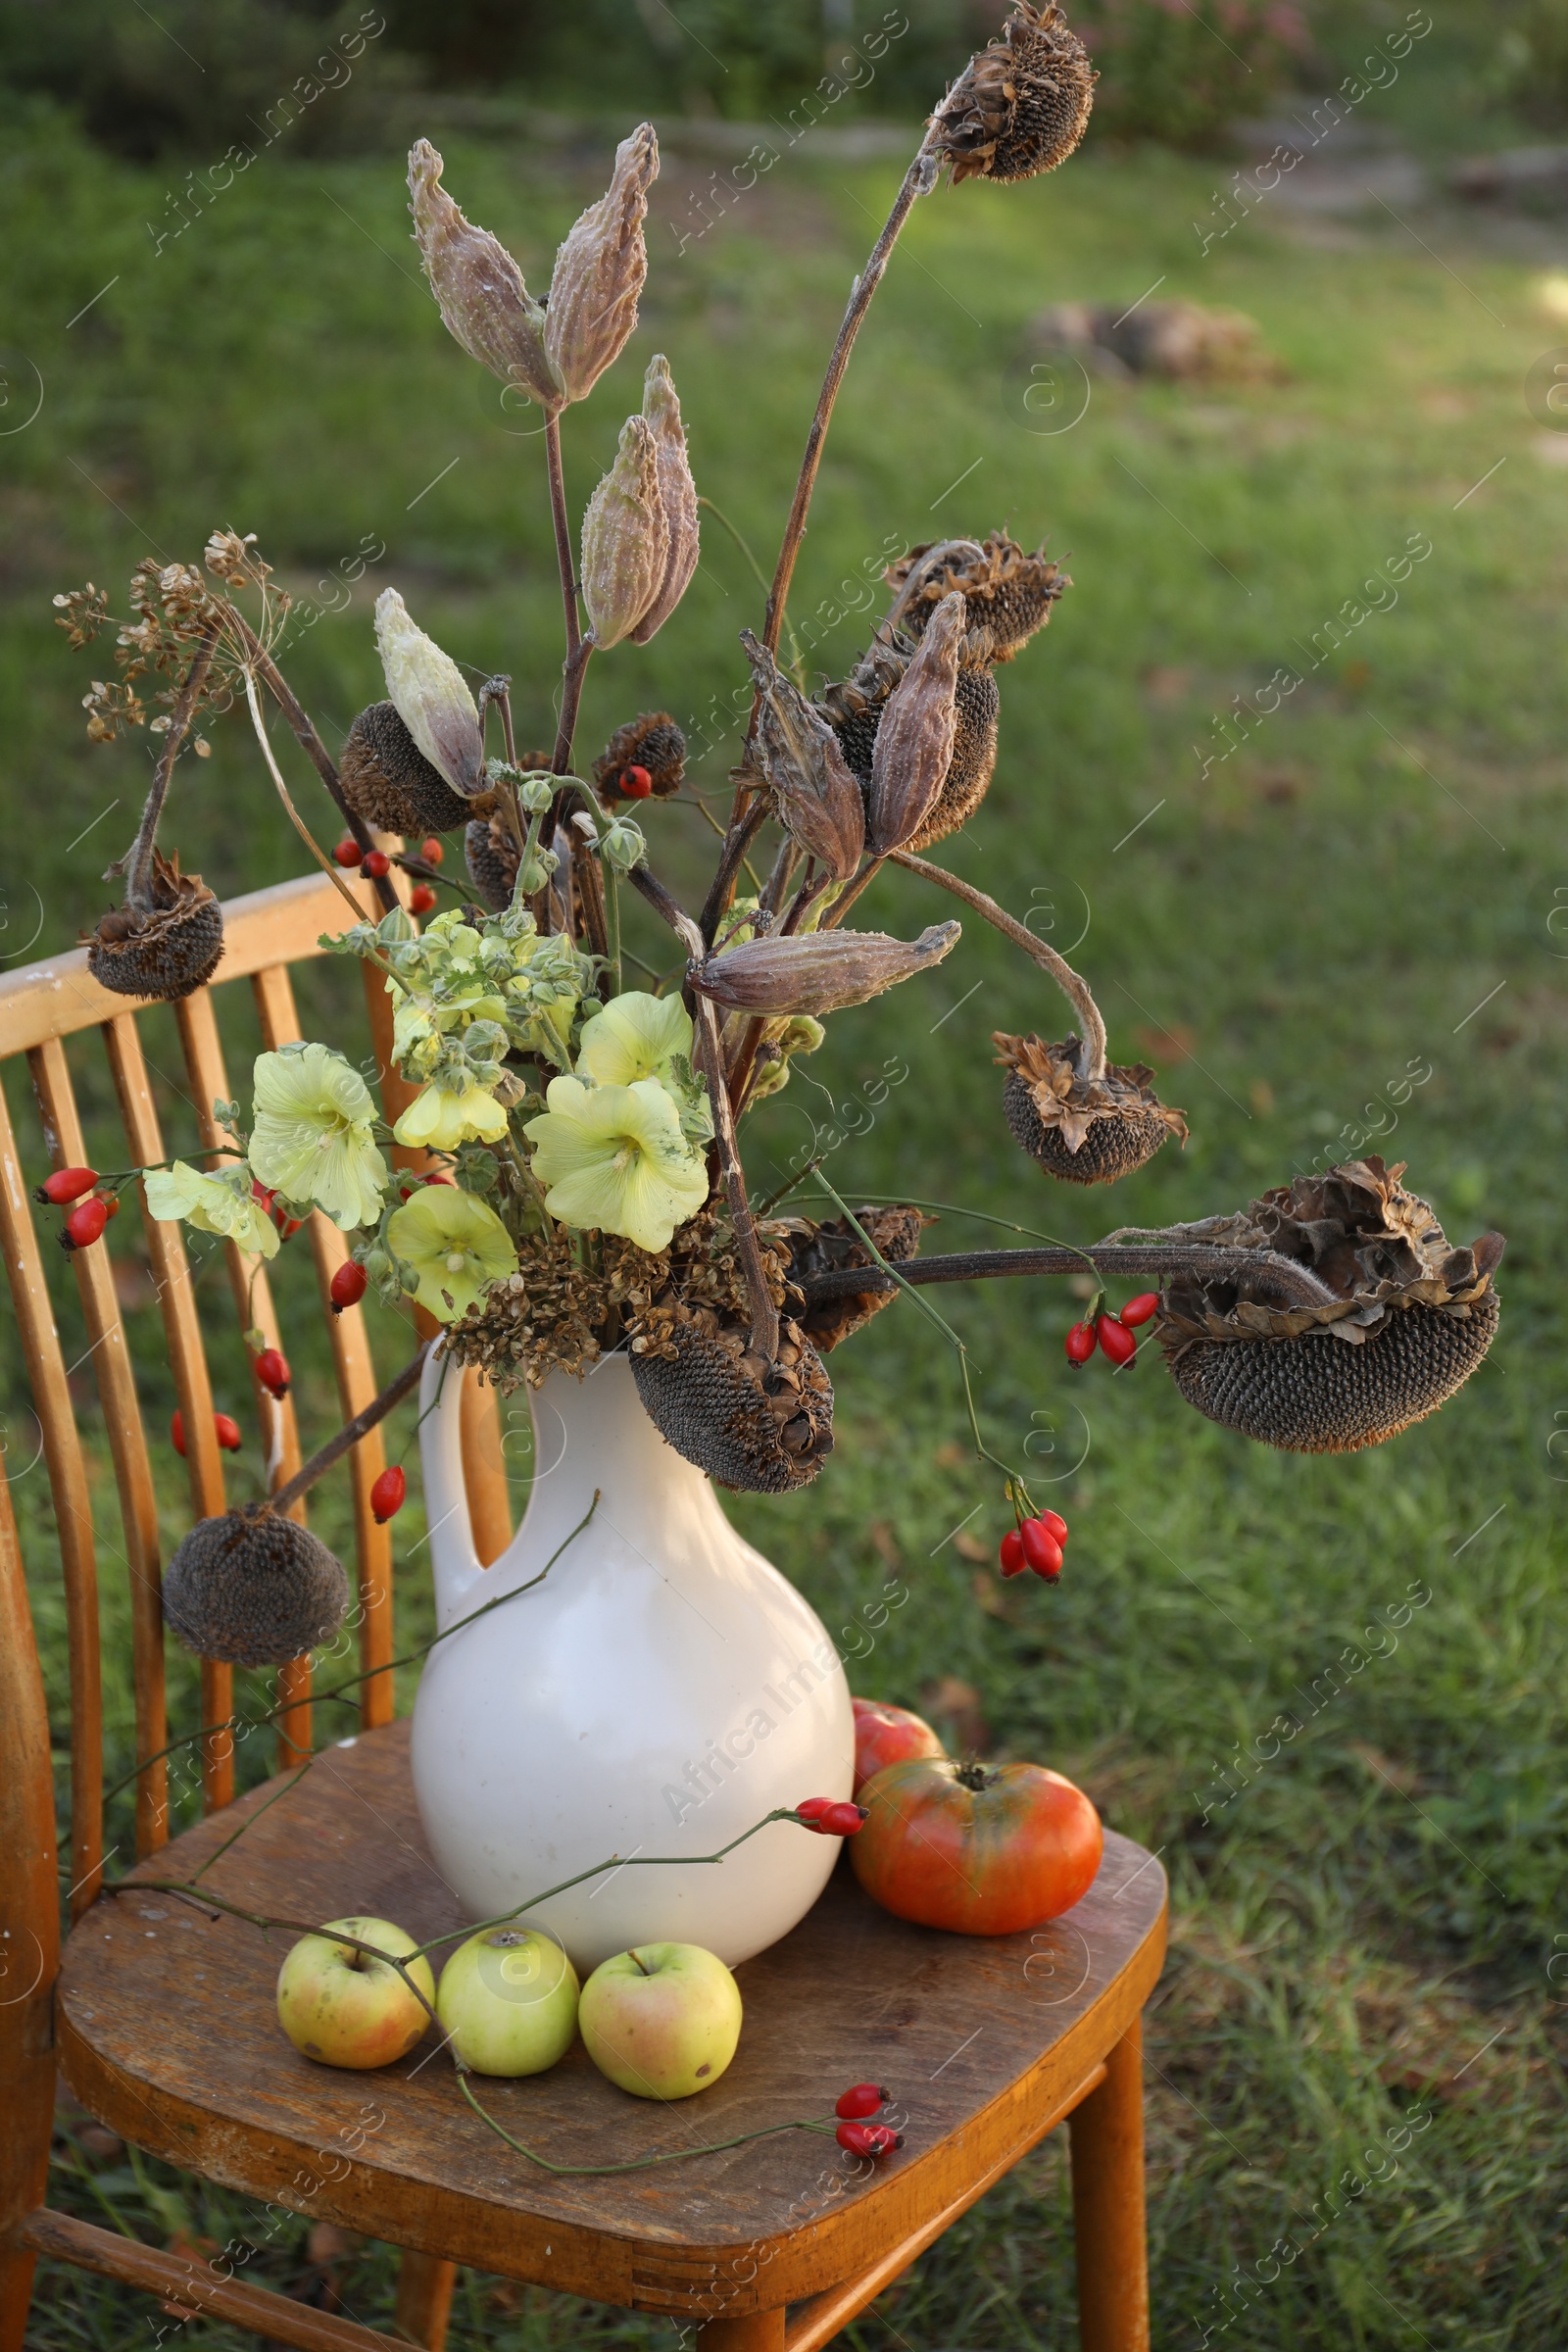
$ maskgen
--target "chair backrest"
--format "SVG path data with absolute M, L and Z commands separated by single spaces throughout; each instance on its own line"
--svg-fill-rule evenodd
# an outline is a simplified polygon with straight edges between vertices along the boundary
M 30 1199 L 39 1170 L 24 1171 L 4 1092 L 0 1089 L 0 1237 L 33 1396 L 58 1532 L 71 1663 L 71 1916 L 77 1917 L 97 1895 L 103 1865 L 104 1786 L 97 1549 L 83 1448 Z M 150 1456 L 111 1262 L 114 1223 L 103 1241 L 72 1255 L 119 1499 L 129 1590 L 135 1719 L 136 1853 L 150 1853 L 169 1837 L 170 1788 L 159 1527 Z M 52 1167 L 85 1164 L 88 1157 L 64 1041 L 95 1035 L 106 1049 L 129 1164 L 147 1165 L 167 1156 L 137 1019 L 148 1008 L 101 988 L 77 950 L 0 978 L 0 1066 L 24 1054 Z M 231 900 L 224 907 L 224 953 L 214 982 L 174 1005 L 185 1077 L 205 1147 L 220 1145 L 212 1104 L 230 1096 L 212 992 L 248 981 L 264 1045 L 270 1050 L 301 1036 L 289 967 L 319 955 L 319 934 L 343 928 L 346 909 L 330 880 L 318 874 Z M 142 1204 L 146 1246 L 184 1431 L 193 1520 L 226 1508 L 209 1370 L 182 1227 L 151 1220 Z M 375 1525 L 369 1492 L 385 1461 L 378 1428 L 351 1451 L 361 1671 L 383 1667 L 394 1656 L 391 1530 Z M 344 1236 L 318 1211 L 291 1247 L 309 1244 L 329 1334 L 342 1416 L 353 1416 L 378 1389 L 362 1309 L 331 1313 L 327 1287 L 349 1250 Z M 481 1557 L 494 1558 L 510 1536 L 510 1510 L 492 1392 L 468 1378 L 465 1391 L 465 1457 Z M 292 1396 L 278 1402 L 253 1377 L 252 1386 L 270 1487 L 282 1485 L 302 1460 Z M 266 1265 L 225 1242 L 229 1287 L 241 1329 L 258 1328 L 270 1346 L 280 1339 Z M 283 1768 L 313 1745 L 310 1658 L 278 1670 L 277 1754 Z M 385 1116 L 394 1120 L 414 1092 L 390 1065 L 390 1004 L 378 974 L 363 965 L 368 1030 Z M 199 1741 L 204 1809 L 223 1806 L 234 1796 L 234 1738 L 224 1729 Z M 202 1662 L 199 1728 L 223 1725 L 232 1711 L 232 1669 Z M 366 1728 L 391 1720 L 395 1700 L 390 1673 L 365 1683 L 359 1712 Z M 28 1626 L 25 1659 L 0 1663 L 0 1703 L 13 1675 L 20 1706 L 37 1674 Z

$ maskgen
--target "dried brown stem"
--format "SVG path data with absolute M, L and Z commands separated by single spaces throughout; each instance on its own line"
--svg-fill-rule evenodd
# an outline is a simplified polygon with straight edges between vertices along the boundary
M 292 1502 L 299 1498 L 327 1469 L 384 1418 L 419 1379 L 431 1342 L 427 1342 L 394 1379 L 297 1472 L 294 1477 L 268 1499 L 275 1512 L 285 1513 Z
M 1009 914 L 985 893 L 942 867 L 902 850 L 891 853 L 894 862 L 952 893 L 1021 949 L 1055 981 L 1077 1012 L 1083 1033 L 1077 1059 L 1077 1076 L 1091 1081 L 1103 1077 L 1106 1061 L 1106 1036 L 1103 1020 L 1086 982 L 1054 951 Z
M 759 790 L 757 797 L 743 814 L 733 819 L 723 839 L 723 845 L 699 919 L 705 943 L 710 946 L 722 916 L 729 904 L 733 887 L 747 852 L 769 812 L 766 794 Z
M 124 862 L 126 906 L 138 914 L 149 915 L 155 911 L 153 880 L 156 834 L 177 755 L 190 725 L 217 646 L 219 632 L 216 624 L 203 633 L 178 693 L 136 838 Z
M 564 605 L 567 665 L 575 660 L 581 640 L 572 543 L 564 488 L 559 413 L 547 419 L 545 440 L 552 518 Z
M 799 1284 L 809 1306 L 867 1291 L 1021 1275 L 1081 1273 L 1086 1257 L 1102 1273 L 1139 1275 L 1184 1274 L 1232 1281 L 1243 1270 L 1255 1282 L 1272 1282 L 1294 1305 L 1311 1307 L 1335 1304 L 1337 1295 L 1308 1268 L 1276 1252 L 1172 1244 L 1120 1246 L 1102 1243 L 1081 1250 L 1061 1247 L 963 1252 L 889 1262 L 889 1271 L 873 1266 L 836 1268 Z

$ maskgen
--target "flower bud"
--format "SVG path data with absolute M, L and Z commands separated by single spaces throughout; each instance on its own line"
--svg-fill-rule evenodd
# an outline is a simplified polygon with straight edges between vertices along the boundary
M 848 766 L 830 723 L 778 669 L 772 656 L 749 630 L 740 633 L 760 697 L 755 742 L 761 770 L 771 792 L 776 814 L 793 841 L 836 879 L 847 880 L 855 873 L 864 842 L 864 806 L 858 784 Z
M 644 123 L 618 146 L 612 183 L 605 196 L 583 213 L 557 253 L 545 320 L 545 349 L 568 403 L 584 399 L 601 373 L 619 356 L 637 323 L 637 302 L 648 270 L 643 224 L 647 209 L 647 191 L 659 169 L 658 143 L 652 123 Z
M 673 612 L 690 583 L 699 558 L 699 513 L 697 495 L 690 467 L 680 408 L 665 357 L 655 354 L 646 373 L 642 414 L 655 435 L 659 493 L 669 530 L 669 547 L 663 576 L 652 607 L 631 632 L 633 643 L 646 644 Z
M 688 966 L 687 978 L 694 989 L 727 1009 L 765 1016 L 822 1015 L 862 1003 L 942 960 L 959 939 L 962 925 L 954 920 L 927 928 L 916 942 L 905 943 L 884 934 L 835 931 L 759 939 Z
M 652 426 L 640 416 L 628 418 L 620 434 L 615 462 L 595 490 L 585 514 L 582 532 L 582 588 L 596 646 L 603 650 L 624 639 L 651 610 L 664 576 L 669 551 L 669 529 L 659 489 L 657 444 Z
M 955 697 L 966 618 L 965 599 L 956 590 L 941 599 L 901 680 L 889 698 L 878 726 L 873 748 L 869 805 L 869 844 L 875 855 L 886 855 L 906 845 L 920 829 L 943 789 L 953 758 L 957 722 Z
M 564 405 L 564 390 L 545 348 L 545 308 L 529 294 L 516 262 L 491 233 L 471 224 L 440 184 L 444 160 L 428 141 L 420 138 L 410 152 L 409 175 L 416 239 L 445 325 L 465 351 L 537 402 L 549 417 Z
M 379 595 L 375 608 L 376 635 L 390 700 L 419 749 L 456 792 L 471 797 L 485 782 L 482 731 L 474 700 L 457 664 L 412 621 L 400 594 L 390 587 Z

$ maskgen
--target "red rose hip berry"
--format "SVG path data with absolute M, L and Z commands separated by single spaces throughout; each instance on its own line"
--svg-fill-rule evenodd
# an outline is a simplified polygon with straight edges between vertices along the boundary
M 99 1180 L 97 1171 L 87 1167 L 71 1167 L 55 1171 L 34 1191 L 34 1199 L 42 1203 L 54 1205 L 67 1205 L 74 1202 L 93 1190 Z
M 651 772 L 641 764 L 632 764 L 622 771 L 618 780 L 618 789 L 624 797 L 641 800 L 650 796 L 653 788 Z
M 438 867 L 443 864 L 445 852 L 443 843 L 436 837 L 432 836 L 427 838 L 421 843 L 419 855 L 425 863 Z
M 1159 1295 L 1152 1292 L 1139 1295 L 1126 1302 L 1118 1311 L 1118 1319 L 1124 1327 L 1135 1329 L 1148 1322 L 1159 1309 Z
M 100 1240 L 109 1219 L 109 1205 L 104 1200 L 95 1197 L 81 1200 L 72 1211 L 65 1224 L 63 1239 L 71 1250 L 87 1247 Z
M 372 879 L 380 879 L 386 876 L 390 869 L 390 858 L 387 853 L 379 850 L 372 850 L 364 856 L 362 862 L 362 871 Z
M 350 1258 L 339 1266 L 333 1275 L 329 1287 L 329 1296 L 332 1312 L 336 1315 L 363 1299 L 368 1285 L 368 1278 L 364 1267 Z
M 408 904 L 410 912 L 416 915 L 427 913 L 438 905 L 438 895 L 434 888 L 427 883 L 421 882 L 416 885 L 411 892 Z
M 287 1362 L 281 1351 L 274 1347 L 269 1347 L 258 1355 L 255 1366 L 256 1375 L 261 1384 L 275 1398 L 279 1400 L 287 1395 L 291 1377 Z
M 1053 1584 L 1059 1578 L 1063 1557 L 1060 1543 L 1040 1519 L 1032 1519 L 1024 1522 L 1019 1533 L 1026 1564 L 1037 1574 Z
M 838 2125 L 836 2132 L 838 2143 L 850 2153 L 874 2159 L 885 2155 L 903 2144 L 902 2135 L 885 2126 L 856 2121 L 845 2121 Z
M 378 1525 L 385 1525 L 400 1511 L 406 1498 L 407 1484 L 405 1473 L 401 1467 L 394 1465 L 384 1470 L 373 1483 L 369 1497 L 373 1515 Z
M 346 835 L 336 844 L 333 854 L 334 861 L 341 867 L 347 869 L 357 868 L 360 864 L 363 854 L 359 845 L 352 835 Z
M 1137 1339 L 1115 1315 L 1105 1314 L 1100 1320 L 1099 1339 L 1102 1351 L 1118 1368 L 1131 1361 L 1137 1351 Z
M 1098 1345 L 1096 1324 L 1088 1322 L 1078 1322 L 1068 1332 L 1063 1346 L 1069 1364 L 1080 1366 L 1088 1361 Z
M 1015 1527 L 1004 1534 L 999 1548 L 1001 1571 L 1005 1578 L 1020 1574 L 1027 1564 L 1019 1530 Z
M 835 2115 L 842 2120 L 851 2121 L 862 2120 L 876 2114 L 889 2098 L 889 2092 L 873 2083 L 863 2082 L 852 2086 L 841 2094 L 835 2104 Z

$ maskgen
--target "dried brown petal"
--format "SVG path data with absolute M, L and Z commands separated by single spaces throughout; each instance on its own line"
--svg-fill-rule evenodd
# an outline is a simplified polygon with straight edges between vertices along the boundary
M 558 413 L 567 396 L 545 347 L 545 307 L 529 295 L 518 264 L 491 233 L 470 223 L 440 184 L 444 160 L 428 141 L 420 138 L 410 152 L 409 175 L 416 239 L 445 325 L 466 352 L 537 402 L 548 416 Z
M 657 442 L 652 426 L 640 416 L 628 418 L 620 435 L 615 462 L 597 487 L 587 509 L 582 529 L 582 587 L 596 644 L 602 651 L 627 637 L 650 611 L 661 589 L 668 560 L 670 530 L 659 490 Z
M 875 855 L 885 855 L 905 846 L 919 833 L 945 785 L 958 725 L 955 699 L 966 621 L 964 597 L 955 590 L 939 603 L 901 680 L 890 697 L 877 729 L 873 750 L 869 803 L 869 846 Z
M 545 348 L 568 401 L 580 401 L 620 354 L 636 325 L 638 298 L 648 270 L 643 230 L 648 190 L 659 170 L 658 142 L 652 124 L 645 122 L 617 147 L 613 175 L 606 195 L 581 215 L 557 253 L 545 321 Z
M 659 493 L 669 530 L 669 545 L 664 573 L 653 606 L 631 632 L 632 642 L 646 644 L 679 604 L 696 569 L 699 556 L 699 507 L 689 463 L 679 402 L 664 355 L 655 355 L 646 373 L 642 414 L 654 432 L 657 454 Z
M 780 672 L 772 656 L 749 630 L 740 632 L 760 697 L 755 742 L 763 777 L 771 790 L 775 811 L 793 841 L 836 879 L 845 881 L 855 874 L 864 843 L 864 803 L 827 718 Z
M 944 959 L 961 935 L 961 923 L 954 920 L 928 927 L 915 942 L 906 943 L 883 934 L 841 931 L 759 939 L 688 966 L 688 981 L 699 992 L 726 1008 L 752 1014 L 819 1016 L 865 1002 Z

